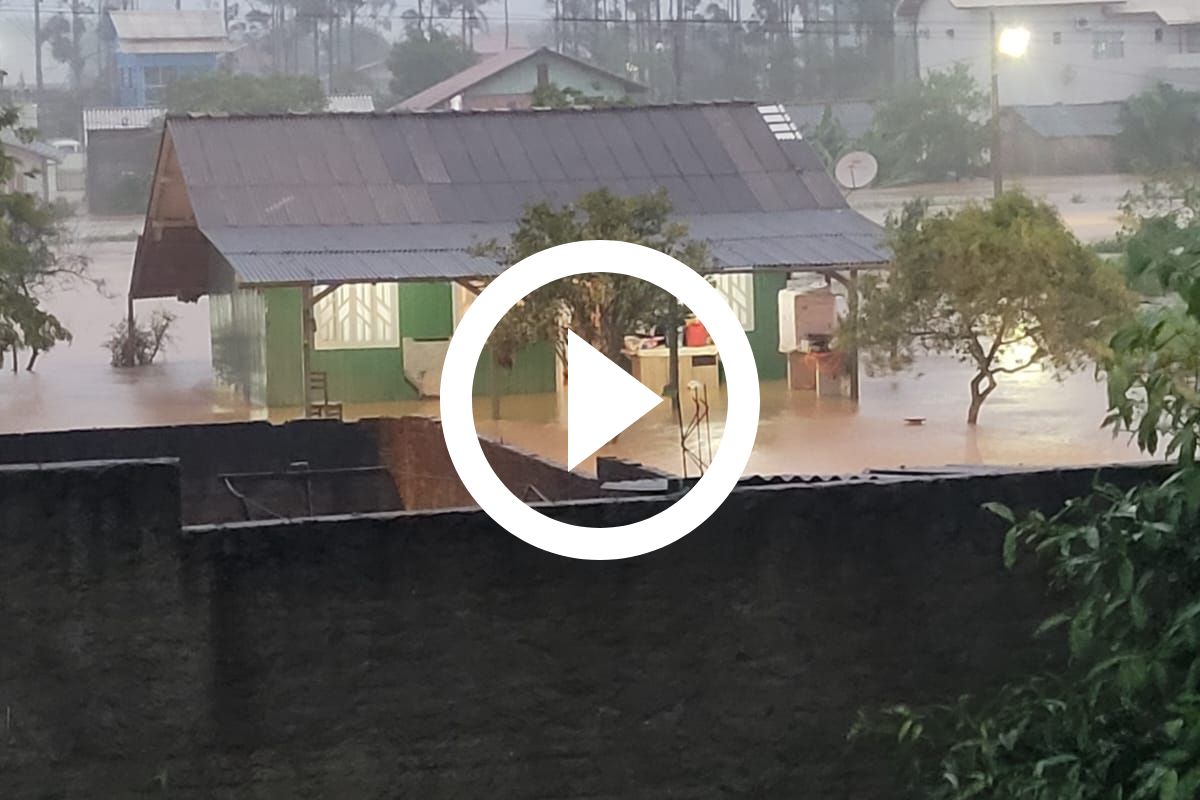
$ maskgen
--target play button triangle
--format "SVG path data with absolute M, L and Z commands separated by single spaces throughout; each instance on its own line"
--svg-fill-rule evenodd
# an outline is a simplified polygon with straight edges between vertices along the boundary
M 567 357 L 569 373 L 567 392 L 567 469 L 573 469 L 627 428 L 661 403 L 663 399 L 568 329 Z

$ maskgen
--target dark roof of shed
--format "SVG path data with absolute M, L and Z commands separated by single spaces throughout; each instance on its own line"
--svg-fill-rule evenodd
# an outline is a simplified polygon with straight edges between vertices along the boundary
M 199 230 L 229 260 L 242 284 L 457 278 L 494 274 L 500 267 L 468 254 L 473 243 L 508 235 L 530 201 L 571 202 L 584 192 L 605 187 L 625 196 L 665 187 L 677 215 L 691 224 L 692 235 L 709 243 L 718 269 L 833 267 L 884 263 L 879 228 L 850 208 L 807 143 L 777 140 L 751 102 L 585 110 L 291 115 L 244 117 L 171 117 L 167 125 Z
M 425 111 L 442 104 L 482 82 L 536 56 L 568 62 L 607 80 L 620 84 L 627 92 L 640 93 L 646 90 L 646 86 L 588 62 L 544 47 L 534 48 L 512 48 L 487 56 L 479 62 L 402 101 L 390 110 L 395 111 Z
M 1016 114 L 1039 136 L 1050 139 L 1080 137 L 1115 137 L 1121 130 L 1120 114 L 1125 104 L 1121 102 L 1106 103 L 1009 106 L 1010 112 Z

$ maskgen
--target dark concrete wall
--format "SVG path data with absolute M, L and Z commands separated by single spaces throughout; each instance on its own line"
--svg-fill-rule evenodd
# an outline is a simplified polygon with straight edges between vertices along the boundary
M 410 513 L 174 530 L 175 477 L 169 463 L 0 471 L 0 600 L 9 637 L 0 664 L 0 722 L 9 711 L 11 724 L 0 742 L 4 798 L 167 797 L 186 800 L 330 798 L 586 798 L 741 797 L 882 800 L 896 795 L 885 755 L 847 749 L 844 736 L 857 708 L 898 700 L 921 701 L 982 688 L 1021 667 L 1046 664 L 1047 653 L 1031 645 L 1030 631 L 1049 606 L 1037 575 L 1001 569 L 999 524 L 978 507 L 988 499 L 1048 509 L 1089 488 L 1092 470 L 856 484 L 784 485 L 740 490 L 700 529 L 668 548 L 628 562 L 596 563 L 562 559 L 528 547 L 474 511 Z M 553 515 L 591 525 L 624 523 L 663 501 L 635 500 L 556 505 Z M 1148 473 L 1128 469 L 1116 475 L 1125 483 Z
M 183 521 L 190 523 L 218 522 L 245 519 L 240 501 L 226 489 L 220 474 L 285 471 L 295 461 L 307 461 L 313 470 L 376 466 L 381 463 L 373 430 L 367 425 L 345 425 L 333 420 L 304 420 L 278 425 L 262 422 L 205 424 L 119 429 L 96 429 L 0 435 L 0 464 L 13 464 L 105 459 L 175 458 L 180 461 Z M 317 513 L 392 510 L 402 508 L 398 497 L 388 483 L 369 479 L 354 487 L 345 479 L 332 486 L 333 477 L 314 478 Z M 262 505 L 286 516 L 308 508 L 301 500 L 293 503 L 299 483 L 284 487 L 273 485 L 257 497 Z M 249 488 L 246 481 L 235 481 L 235 488 Z
M 474 506 L 450 461 L 438 421 L 421 417 L 369 419 L 347 424 L 331 420 L 300 420 L 278 425 L 262 422 L 205 424 L 122 429 L 100 429 L 0 435 L 0 465 L 102 459 L 177 458 L 182 470 L 182 514 L 186 524 L 204 524 L 248 519 L 242 502 L 231 493 L 220 476 L 235 473 L 285 473 L 293 462 L 307 462 L 311 469 L 328 471 L 309 476 L 239 477 L 232 480 L 235 489 L 250 498 L 250 519 L 312 515 L 329 514 Z M 546 460 L 485 438 L 482 447 L 497 473 L 514 492 L 534 498 L 530 486 L 552 501 L 597 497 L 601 494 L 596 480 L 569 472 Z M 361 468 L 387 467 L 387 474 Z M 330 470 L 356 470 L 338 475 Z

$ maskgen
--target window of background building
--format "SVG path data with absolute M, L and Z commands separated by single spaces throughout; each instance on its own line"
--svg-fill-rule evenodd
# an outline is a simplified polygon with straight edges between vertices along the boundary
M 146 67 L 144 73 L 146 101 L 151 104 L 161 102 L 163 93 L 168 85 L 177 78 L 177 70 L 173 67 Z
M 1093 44 L 1093 58 L 1103 60 L 1124 58 L 1124 31 L 1095 31 L 1092 36 Z
M 341 286 L 317 302 L 313 309 L 316 324 L 315 347 L 320 350 L 399 347 L 400 341 L 398 323 L 398 286 L 394 283 L 356 284 Z M 314 292 L 321 292 L 326 287 L 315 287 Z
M 735 274 L 709 276 L 710 281 L 726 300 L 746 331 L 753 331 L 755 327 L 755 312 L 753 275 L 749 273 L 739 273 Z
M 1200 53 L 1200 25 L 1192 25 L 1186 27 L 1184 31 L 1184 47 L 1187 53 Z

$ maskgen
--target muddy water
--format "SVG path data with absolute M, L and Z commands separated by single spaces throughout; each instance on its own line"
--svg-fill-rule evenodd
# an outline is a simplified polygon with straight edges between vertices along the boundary
M 1099 427 L 1105 407 L 1105 389 L 1088 374 L 1076 374 L 1061 382 L 1038 370 L 1007 378 L 986 404 L 978 428 L 965 425 L 969 369 L 949 359 L 925 359 L 913 372 L 894 377 L 864 378 L 859 408 L 842 399 L 817 398 L 810 393 L 788 391 L 781 382 L 763 384 L 763 408 L 757 444 L 747 471 L 754 473 L 846 473 L 872 467 L 923 466 L 954 464 L 1067 464 L 1136 459 L 1139 452 Z M 138 302 L 141 316 L 160 306 L 178 315 L 172 346 L 161 364 L 137 371 L 112 369 L 102 345 L 111 325 L 121 319 L 134 247 L 133 242 L 96 242 L 87 245 L 95 276 L 108 282 L 108 295 L 85 287 L 54 294 L 46 303 L 75 334 L 75 342 L 44 355 L 35 373 L 0 371 L 0 432 L 241 420 L 264 416 L 214 392 L 211 385 L 207 302 L 184 304 L 169 300 Z M 482 400 L 477 409 L 480 431 L 562 462 L 565 455 L 565 405 L 560 398 L 549 395 L 504 399 L 500 423 L 491 422 L 489 402 Z M 641 460 L 676 472 L 682 467 L 678 430 L 665 403 L 601 452 Z M 437 412 L 436 401 L 349 406 L 349 416 Z M 715 397 L 711 429 L 715 447 L 723 424 L 723 400 Z M 275 422 L 298 415 L 298 408 L 272 411 Z M 905 417 L 926 417 L 924 426 L 905 425 Z

